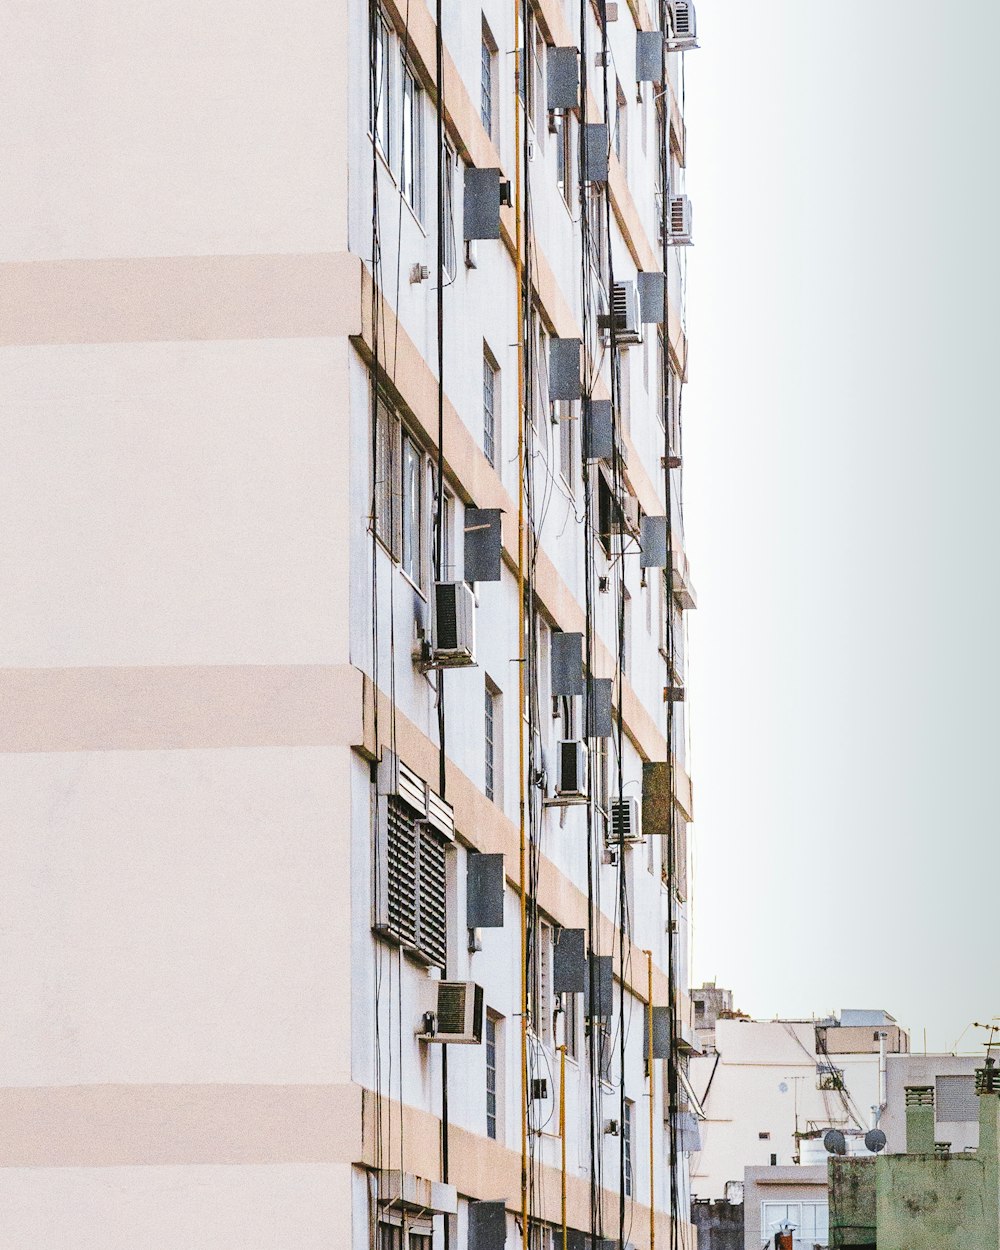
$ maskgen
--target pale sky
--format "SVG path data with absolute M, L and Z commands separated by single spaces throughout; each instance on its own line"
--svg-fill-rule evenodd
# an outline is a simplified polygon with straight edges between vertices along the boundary
M 1000 561 L 998 555 L 1000 420 L 993 379 L 1000 357 L 1000 205 L 998 201 L 1000 4 L 877 0 L 858 6 L 808 0 L 697 0 L 700 50 L 687 54 L 688 190 L 693 200 L 695 245 L 689 256 L 690 383 L 684 398 L 686 527 L 699 608 L 690 614 L 692 758 L 696 809 L 694 976 L 733 988 L 738 1005 L 753 1015 L 818 1015 L 845 1007 L 884 1007 L 912 1030 L 914 1048 L 948 1049 L 971 1021 L 1000 1016 L 998 796 L 1000 792 Z

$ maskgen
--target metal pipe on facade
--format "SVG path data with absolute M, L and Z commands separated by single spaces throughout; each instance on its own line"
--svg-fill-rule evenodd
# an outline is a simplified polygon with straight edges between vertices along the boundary
M 520 916 L 520 1032 L 521 1088 L 520 1126 L 521 1132 L 521 1187 L 520 1202 L 523 1239 L 528 1238 L 528 1169 L 528 1038 L 526 800 L 524 705 L 525 699 L 525 518 L 524 497 L 525 441 L 524 316 L 522 250 L 522 206 L 521 123 L 519 89 L 519 75 L 524 73 L 525 50 L 521 49 L 521 57 L 515 77 L 514 95 L 515 149 L 515 268 L 516 272 L 518 420 L 518 557 L 517 574 L 518 596 L 518 717 L 519 791 L 519 894 Z M 514 48 L 519 49 L 521 37 L 520 0 L 514 0 Z
M 568 1250 L 567 1199 L 567 1160 L 565 1083 L 566 1079 L 566 1045 L 565 1038 L 559 1047 L 560 1057 L 559 1129 L 561 1157 L 561 1214 L 562 1250 Z
M 647 1037 L 649 1080 L 649 1207 L 649 1228 L 650 1250 L 655 1250 L 656 1233 L 655 1226 L 655 1169 L 654 1152 L 655 1130 L 655 1093 L 653 1031 L 653 952 L 647 949 L 644 953 L 647 959 Z

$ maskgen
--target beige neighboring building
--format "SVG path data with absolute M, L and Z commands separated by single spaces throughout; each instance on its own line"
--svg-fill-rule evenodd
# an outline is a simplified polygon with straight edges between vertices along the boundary
M 0 1003 L 0 1250 L 444 1250 L 521 1247 L 521 1105 L 527 1100 L 532 1250 L 548 1250 L 560 1215 L 559 1096 L 565 1093 L 568 1221 L 576 1240 L 596 1222 L 612 1238 L 624 1187 L 635 1250 L 667 1245 L 675 1218 L 687 1242 L 689 1107 L 669 1104 L 667 1071 L 692 1050 L 688 971 L 688 828 L 693 816 L 685 712 L 685 612 L 695 606 L 681 523 L 681 393 L 688 357 L 683 298 L 690 230 L 681 62 L 694 41 L 692 4 L 643 0 L 609 6 L 534 0 L 519 36 L 509 0 L 445 1 L 440 46 L 429 0 L 36 0 L 5 5 L 0 62 L 4 175 L 0 188 L 0 708 Z M 521 811 L 525 812 L 528 958 L 520 957 Z M 518 561 L 522 499 L 532 550 Z M 648 1007 L 656 1008 L 654 1054 L 646 1057 Z M 444 144 L 436 142 L 439 50 Z

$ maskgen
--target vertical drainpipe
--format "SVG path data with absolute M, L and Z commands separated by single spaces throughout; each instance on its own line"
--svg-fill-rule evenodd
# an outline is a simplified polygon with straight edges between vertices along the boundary
M 878 1104 L 873 1127 L 878 1127 L 882 1114 L 885 1110 L 887 1099 L 887 1071 L 886 1044 L 887 1034 L 884 1030 L 878 1033 L 879 1047 L 878 1088 Z

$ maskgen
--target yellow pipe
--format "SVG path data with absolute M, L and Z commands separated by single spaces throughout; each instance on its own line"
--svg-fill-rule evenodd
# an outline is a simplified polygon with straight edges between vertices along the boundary
M 650 1250 L 655 1250 L 656 1231 L 655 1226 L 655 1177 L 654 1154 L 655 1126 L 655 1093 L 653 1043 L 653 959 L 652 950 L 644 950 L 647 960 L 647 1000 L 648 1004 L 647 1035 L 649 1078 L 649 1226 Z
M 515 251 L 517 324 L 518 438 L 518 677 L 519 775 L 519 871 L 521 1000 L 520 1023 L 521 1095 L 521 1205 L 522 1239 L 528 1243 L 528 1032 L 527 935 L 526 789 L 524 708 L 525 700 L 525 552 L 524 469 L 525 465 L 524 424 L 525 389 L 524 366 L 524 327 L 522 251 L 522 188 L 521 125 L 519 81 L 526 69 L 524 48 L 519 51 L 514 88 L 515 147 Z M 517 51 L 521 41 L 520 0 L 514 0 L 514 46 Z
M 561 1206 L 562 1250 L 568 1250 L 567 1205 L 567 1153 L 566 1130 L 566 1100 L 565 1093 L 566 1071 L 566 1046 L 565 1039 L 559 1048 L 560 1054 L 560 1090 L 559 1113 L 559 1132 L 561 1144 Z

